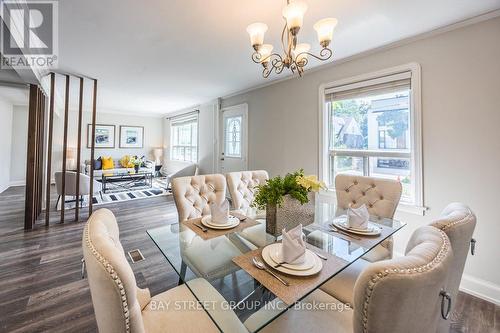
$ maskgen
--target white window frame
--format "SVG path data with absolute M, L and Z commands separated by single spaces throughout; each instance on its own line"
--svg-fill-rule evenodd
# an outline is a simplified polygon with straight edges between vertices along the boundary
M 170 127 L 169 136 L 170 134 L 169 142 L 170 154 L 169 159 L 172 161 L 183 161 L 187 162 L 198 163 L 199 159 L 199 110 L 194 112 L 188 112 L 190 113 L 180 115 L 170 118 Z M 187 147 L 191 148 L 194 146 L 173 145 L 173 141 L 171 136 L 173 131 L 172 132 L 172 127 L 175 126 L 175 123 L 186 122 L 191 119 L 195 119 L 197 126 L 196 149 L 196 161 L 174 159 L 173 156 L 174 147 L 182 147 L 186 148 Z
M 415 198 L 415 204 L 408 204 L 401 202 L 398 207 L 398 211 L 408 212 L 419 215 L 423 215 L 427 209 L 424 205 L 423 190 L 422 144 L 422 119 L 421 90 L 421 66 L 417 63 L 410 63 L 370 73 L 321 84 L 319 88 L 319 150 L 318 154 L 319 162 L 319 168 L 318 173 L 321 180 L 326 181 L 328 178 L 328 166 L 330 155 L 328 141 L 328 113 L 326 107 L 326 91 L 334 87 L 361 83 L 364 81 L 378 79 L 386 76 L 395 75 L 406 72 L 411 72 L 410 109 L 411 107 L 410 117 L 412 152 L 411 156 L 412 170 L 414 174 Z M 363 151 L 361 155 L 365 156 L 380 156 L 380 152 Z M 398 152 L 389 152 L 384 152 L 384 156 L 393 157 L 400 157 Z M 361 153 L 358 151 L 351 151 L 349 156 L 355 156 Z M 336 189 L 332 188 L 330 190 L 334 191 Z M 345 153 L 349 153 L 346 149 Z

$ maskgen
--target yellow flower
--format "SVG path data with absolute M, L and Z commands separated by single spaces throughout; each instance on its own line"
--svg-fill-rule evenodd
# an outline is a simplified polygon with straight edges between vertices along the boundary
M 307 190 L 311 190 L 312 191 L 317 192 L 322 189 L 326 189 L 326 184 L 325 186 L 324 182 L 318 181 L 317 176 L 315 175 L 311 175 L 307 176 L 299 176 L 296 178 L 296 182 Z

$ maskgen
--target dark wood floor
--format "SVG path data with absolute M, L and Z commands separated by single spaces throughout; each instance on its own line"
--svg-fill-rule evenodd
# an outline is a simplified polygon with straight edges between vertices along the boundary
M 87 280 L 80 277 L 80 260 L 82 256 L 81 244 L 82 232 L 87 211 L 83 211 L 80 218 L 81 222 L 69 222 L 63 225 L 57 224 L 59 214 L 53 213 L 50 229 L 40 226 L 29 232 L 22 231 L 24 208 L 24 187 L 12 187 L 0 195 L 0 332 L 97 332 Z M 107 205 L 116 215 L 120 228 L 121 240 L 126 250 L 139 248 L 147 259 L 132 265 L 139 287 L 149 287 L 153 295 L 177 285 L 176 274 L 146 234 L 147 229 L 176 222 L 177 214 L 171 197 L 161 197 Z M 460 294 L 453 318 L 452 333 L 500 332 L 500 307 L 466 294 Z M 70 210 L 67 214 L 68 222 L 75 214 Z

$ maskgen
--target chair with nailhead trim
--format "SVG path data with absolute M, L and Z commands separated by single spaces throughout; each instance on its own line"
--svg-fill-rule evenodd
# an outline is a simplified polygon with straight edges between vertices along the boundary
M 181 270 L 181 281 L 186 276 L 188 267 L 196 276 L 201 276 L 210 279 L 220 278 L 232 273 L 237 270 L 236 265 L 232 263 L 232 258 L 237 256 L 242 253 L 236 245 L 240 245 L 225 236 L 216 237 L 206 241 L 197 236 L 196 233 L 188 228 L 185 228 L 179 236 L 181 242 L 180 247 L 182 259 Z M 210 214 L 209 204 L 213 202 L 222 203 L 226 197 L 226 178 L 221 174 L 212 174 L 187 177 L 180 177 L 172 180 L 172 190 L 179 217 L 179 223 L 191 219 L 202 217 Z
M 233 311 L 221 311 L 225 300 L 205 279 L 197 278 L 186 283 L 190 286 L 182 285 L 171 289 L 155 296 L 150 295 L 149 289 L 142 289 L 137 286 L 134 273 L 128 262 L 119 238 L 119 231 L 117 222 L 112 212 L 107 209 L 100 209 L 93 213 L 86 224 L 83 235 L 82 244 L 87 271 L 87 276 L 99 332 L 104 333 L 129 332 L 133 333 L 178 332 L 220 332 L 204 309 L 198 307 L 179 309 L 169 305 L 178 302 L 191 302 L 195 305 L 197 301 L 191 291 L 195 289 L 205 294 L 208 299 L 214 300 L 214 305 L 222 307 L 215 312 L 217 316 L 224 316 L 224 321 L 230 325 L 233 331 L 247 332 Z
M 253 202 L 257 186 L 265 184 L 269 177 L 267 171 L 263 170 L 257 170 L 255 171 L 247 171 L 233 172 L 226 174 L 227 186 L 228 184 L 228 190 L 232 200 L 233 209 L 239 210 L 244 214 Z
M 416 230 L 408 243 L 405 256 L 368 264 L 362 272 L 355 286 L 354 295 L 354 307 L 346 308 L 344 303 L 318 289 L 261 330 L 260 332 L 325 332 L 348 333 L 412 333 L 435 332 L 438 325 L 438 318 L 446 314 L 447 300 L 442 292 L 448 288 L 446 279 L 453 261 L 453 252 L 447 235 L 442 231 L 430 226 L 425 226 Z M 268 315 L 269 319 L 273 314 L 272 307 L 262 309 L 245 320 L 245 325 L 250 331 Z M 317 307 L 322 304 L 322 308 Z

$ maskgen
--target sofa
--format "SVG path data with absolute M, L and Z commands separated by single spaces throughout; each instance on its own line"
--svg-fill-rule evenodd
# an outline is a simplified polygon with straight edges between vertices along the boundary
M 94 178 L 101 178 L 104 173 L 122 173 L 133 172 L 135 171 L 133 167 L 129 168 L 124 168 L 121 164 L 119 159 L 113 159 L 114 167 L 111 169 L 94 169 Z M 155 172 L 155 162 L 150 160 L 145 160 L 143 166 L 139 168 L 139 171 L 152 173 L 154 176 Z M 85 160 L 84 165 L 84 171 L 86 175 L 90 175 L 90 160 Z

